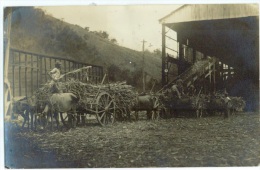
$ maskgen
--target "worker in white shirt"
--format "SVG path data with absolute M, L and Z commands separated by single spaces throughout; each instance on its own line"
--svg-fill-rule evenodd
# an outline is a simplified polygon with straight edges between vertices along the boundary
M 52 69 L 49 73 L 49 74 L 52 79 L 50 83 L 51 93 L 57 93 L 61 90 L 59 90 L 58 83 L 61 78 L 61 62 L 57 61 L 55 64 L 55 68 Z

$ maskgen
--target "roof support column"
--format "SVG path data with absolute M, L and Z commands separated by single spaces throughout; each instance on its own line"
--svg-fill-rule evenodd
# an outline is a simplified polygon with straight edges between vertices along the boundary
M 165 73 L 166 69 L 165 71 L 166 67 L 165 67 L 166 65 L 166 51 L 165 46 L 166 48 L 165 43 L 166 43 L 165 38 L 165 26 L 166 25 L 162 24 L 162 86 L 163 86 L 167 84 L 166 75 L 166 71 Z
M 194 47 L 192 50 L 192 57 L 193 57 L 192 59 L 193 65 L 196 61 L 196 51 Z
M 178 74 L 179 76 L 182 72 L 183 74 L 184 68 L 185 70 L 184 61 L 184 55 L 183 50 L 184 52 L 183 43 L 181 42 L 184 42 L 180 39 L 179 41 L 179 37 L 178 35 L 179 45 L 179 59 L 178 70 Z

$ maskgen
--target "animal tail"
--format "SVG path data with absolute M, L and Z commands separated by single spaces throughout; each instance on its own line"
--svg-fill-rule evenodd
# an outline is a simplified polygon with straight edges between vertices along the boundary
M 78 103 L 80 99 L 80 96 L 77 96 L 74 94 L 71 95 L 72 100 L 74 103 Z

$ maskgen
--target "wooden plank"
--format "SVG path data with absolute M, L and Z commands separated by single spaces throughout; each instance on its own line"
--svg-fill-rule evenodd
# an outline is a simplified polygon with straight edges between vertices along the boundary
M 13 64 L 12 69 L 12 76 L 13 86 L 12 90 L 13 92 L 13 96 L 15 96 L 15 76 L 14 71 L 15 73 L 14 69 L 15 71 L 15 67 Z M 12 55 L 13 59 L 13 63 L 15 63 L 15 55 Z M 20 95 L 20 94 L 19 93 L 19 95 Z
M 83 76 L 84 70 L 81 70 L 81 75 L 80 80 L 83 81 Z M 82 69 L 83 65 L 83 64 L 80 64 Z
M 44 63 L 45 77 L 45 82 L 47 82 L 47 67 L 46 58 L 44 58 Z
M 78 71 L 77 75 L 77 79 L 80 80 L 80 73 Z M 77 66 L 76 69 L 79 69 L 80 68 L 80 64 L 78 63 L 75 65 Z
M 178 54 L 178 51 L 173 49 L 166 46 L 165 47 L 165 48 L 175 52 Z
M 64 72 L 66 73 L 67 72 L 66 69 L 66 60 L 63 60 L 64 64 Z M 67 80 L 67 76 L 65 76 L 65 82 Z
M 37 55 L 15 51 L 12 50 L 11 52 L 14 53 L 15 58 L 12 59 L 14 59 L 13 63 L 10 63 L 11 67 L 10 68 L 10 77 L 12 77 L 14 81 L 13 82 L 13 87 L 16 95 L 27 95 L 33 93 L 33 91 L 41 85 L 44 80 L 44 72 L 45 74 L 45 79 L 47 82 L 48 78 L 47 72 L 48 70 L 48 66 L 52 67 L 53 63 L 54 60 L 55 62 L 55 58 L 46 58 L 45 56 Z M 99 66 L 93 66 L 92 64 L 93 69 L 91 69 L 90 74 L 91 77 L 92 75 L 92 80 L 97 83 L 101 81 L 103 74 L 103 68 Z M 66 60 L 60 60 L 65 63 L 64 64 L 64 68 L 67 72 L 69 70 L 81 68 L 85 65 L 87 64 L 83 63 L 75 62 L 70 62 Z M 84 80 L 84 72 L 82 69 L 82 71 L 74 75 L 74 77 L 82 81 Z M 71 67 L 72 65 L 70 64 L 73 64 L 73 68 Z M 69 63 L 69 68 L 68 67 L 67 69 L 68 65 Z
M 166 47 L 165 42 L 166 44 L 165 33 L 165 26 L 166 25 L 162 24 L 162 85 L 163 87 L 166 83 L 167 85 L 165 72 L 166 58 Z
M 29 69 L 35 69 L 36 70 L 40 68 L 36 67 L 33 67 L 28 65 L 22 64 L 24 65 L 18 64 L 11 64 L 13 65 L 21 68 L 25 68 L 25 67 Z M 23 63 L 22 61 L 21 63 Z
M 52 60 L 53 59 L 49 58 L 49 67 L 50 65 L 49 69 L 52 70 Z M 49 73 L 49 70 L 48 71 Z
M 250 3 L 252 4 L 196 4 L 184 5 L 181 9 L 180 7 L 177 11 L 173 11 L 173 12 L 162 19 L 160 19 L 160 23 L 163 24 L 177 23 L 184 22 L 197 21 L 206 20 L 221 19 L 236 18 L 252 16 L 259 16 L 259 9 L 258 4 L 254 4 Z
M 25 94 L 27 97 L 27 67 L 25 67 Z M 27 54 L 25 54 L 25 62 L 27 65 Z
M 28 51 L 19 50 L 14 48 L 11 48 L 12 51 L 19 52 L 21 53 L 31 55 L 29 54 L 36 55 L 40 55 L 46 58 L 51 59 L 49 58 L 53 59 L 62 60 L 65 58 L 61 57 L 53 56 L 42 54 L 32 52 Z M 97 65 L 96 65 L 83 62 L 80 62 L 76 60 L 70 59 L 66 59 L 66 61 L 69 61 L 73 63 L 81 63 L 93 66 L 94 68 L 94 66 L 97 67 L 101 67 Z
M 164 36 L 172 40 L 177 42 L 177 40 L 169 36 L 166 35 Z M 162 36 L 163 36 L 163 35 L 162 34 Z
M 21 67 L 19 66 L 18 78 L 19 82 L 19 96 L 21 96 L 21 85 L 22 87 L 21 78 Z M 21 56 L 19 52 L 18 54 L 19 59 L 18 57 L 19 64 L 21 61 Z M 14 62 L 14 64 L 15 64 L 15 63 Z
M 33 57 L 34 56 L 30 55 L 31 61 L 31 71 L 30 69 L 31 73 L 31 89 L 30 87 L 31 91 L 31 96 L 33 93 L 33 78 L 34 80 L 33 75 Z
M 43 77 L 42 76 L 43 72 L 42 69 L 43 71 L 42 64 L 42 57 L 40 56 L 38 56 L 40 64 L 40 71 L 39 69 L 40 73 L 40 79 L 38 85 L 38 89 L 40 84 L 41 86 L 42 82 Z

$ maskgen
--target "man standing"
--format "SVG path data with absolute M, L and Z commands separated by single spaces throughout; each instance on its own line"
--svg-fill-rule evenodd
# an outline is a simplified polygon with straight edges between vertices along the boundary
M 173 97 L 175 97 L 177 95 L 178 98 L 180 99 L 183 94 L 184 94 L 183 89 L 183 81 L 180 79 L 176 81 L 176 85 L 175 83 L 171 88 Z
M 224 117 L 227 118 L 228 118 L 230 113 L 231 104 L 230 100 L 231 101 L 230 97 L 228 97 L 228 94 L 226 90 L 224 92 L 224 97 L 222 97 L 222 99 L 224 102 Z
M 196 89 L 194 85 L 192 84 L 191 84 L 188 89 L 188 95 L 190 96 L 194 96 L 196 92 Z
M 49 74 L 52 79 L 50 83 L 51 93 L 58 93 L 60 91 L 58 85 L 58 83 L 61 77 L 61 62 L 57 61 L 55 64 L 55 68 L 50 71 Z
M 61 72 L 60 74 L 61 66 L 61 62 L 57 61 L 55 64 L 55 68 L 49 72 L 49 74 L 51 77 L 53 81 L 58 81 L 60 78 Z

